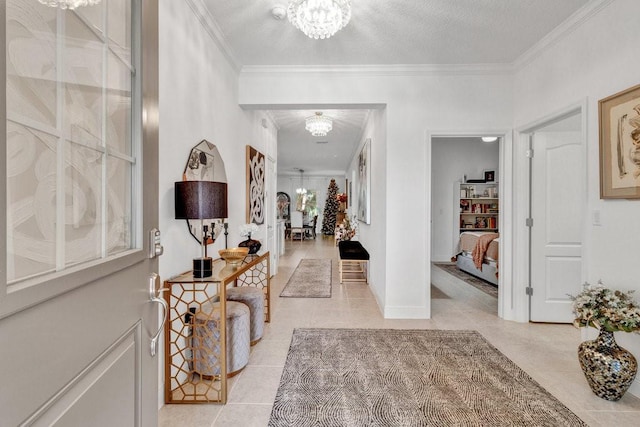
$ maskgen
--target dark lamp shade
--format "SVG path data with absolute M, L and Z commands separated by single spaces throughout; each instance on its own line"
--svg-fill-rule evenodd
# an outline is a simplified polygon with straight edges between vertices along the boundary
M 227 210 L 227 183 L 208 181 L 181 181 L 175 183 L 175 219 L 219 219 L 228 217 Z

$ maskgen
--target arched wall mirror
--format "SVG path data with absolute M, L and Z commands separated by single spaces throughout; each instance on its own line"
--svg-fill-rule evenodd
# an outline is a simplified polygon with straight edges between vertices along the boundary
M 278 214 L 278 218 L 288 220 L 290 217 L 290 197 L 287 193 L 283 192 L 277 192 L 277 201 L 276 199 Z
M 183 174 L 183 181 L 210 181 L 227 183 L 226 170 L 222 159 L 215 145 L 209 141 L 203 140 L 193 147 L 190 152 Z M 204 219 L 203 222 L 207 227 L 206 238 L 206 244 L 212 244 L 223 230 L 224 219 L 220 218 L 213 219 Z M 196 240 L 200 244 L 202 244 L 201 237 L 203 234 L 200 228 L 200 220 L 187 220 L 186 221 L 190 233 Z

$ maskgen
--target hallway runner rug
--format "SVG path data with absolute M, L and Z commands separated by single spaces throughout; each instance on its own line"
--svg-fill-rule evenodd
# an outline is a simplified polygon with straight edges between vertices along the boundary
M 438 267 L 457 278 L 491 296 L 498 298 L 498 288 L 497 286 L 487 282 L 459 269 L 455 263 L 444 263 L 434 262 L 433 264 Z
M 578 417 L 475 331 L 461 330 L 327 329 L 306 329 L 295 329 L 271 414 L 269 426 L 513 426 L 587 426 Z
M 330 259 L 302 259 L 299 263 L 279 297 L 304 298 L 331 298 L 331 292 L 332 263 Z

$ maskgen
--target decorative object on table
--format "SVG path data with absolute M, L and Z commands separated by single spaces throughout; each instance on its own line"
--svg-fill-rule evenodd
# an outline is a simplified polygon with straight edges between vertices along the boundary
M 265 172 L 266 168 L 264 155 L 251 146 L 246 145 L 247 167 L 246 177 L 247 189 L 247 213 L 246 220 L 248 223 L 263 224 L 265 217 L 264 201 L 265 183 Z
M 252 233 L 254 234 L 258 232 L 258 226 L 252 223 L 250 224 L 244 224 L 240 226 L 240 235 L 248 238 L 237 245 L 240 247 L 245 247 L 249 249 L 248 254 L 256 254 L 261 247 L 261 242 L 257 240 L 251 238 Z
M 193 271 L 194 277 L 201 278 L 212 276 L 212 259 L 207 256 L 207 243 L 210 239 L 208 226 L 204 224 L 204 219 L 215 218 L 227 218 L 227 184 L 218 182 L 208 181 L 181 181 L 174 184 L 175 192 L 175 219 L 199 219 L 201 224 L 201 235 L 200 240 L 202 248 L 202 257 L 193 260 Z
M 633 291 L 626 292 L 608 289 L 599 282 L 595 285 L 585 284 L 582 292 L 576 296 L 570 296 L 573 301 L 573 311 L 576 317 L 573 323 L 575 327 L 584 327 L 591 326 L 599 329 L 599 336 L 594 340 L 586 341 L 580 344 L 578 351 L 578 356 L 581 367 L 593 392 L 603 399 L 615 401 L 619 400 L 630 386 L 635 378 L 637 370 L 637 363 L 635 357 L 625 349 L 617 345 L 614 338 L 614 332 L 620 331 L 629 332 L 638 332 L 640 328 L 640 308 L 632 296 Z
M 221 249 L 218 252 L 221 258 L 225 260 L 228 265 L 239 265 L 243 260 L 249 252 L 249 248 L 245 247 L 238 247 L 234 248 Z
M 336 226 L 335 233 L 336 246 L 339 241 L 351 240 L 356 234 L 357 232 L 357 222 L 355 217 L 350 218 L 346 215 L 342 223 Z
M 209 141 L 203 140 L 191 148 L 183 173 L 182 181 L 212 181 L 222 183 L 227 183 L 226 171 L 224 163 L 215 145 Z M 205 218 L 200 221 L 193 221 L 187 218 L 186 222 L 190 233 L 199 244 L 202 244 L 201 240 L 202 232 L 202 223 L 207 224 L 208 228 L 206 235 L 205 245 L 213 244 L 224 228 L 224 222 L 223 218 Z
M 599 101 L 600 154 L 600 199 L 618 198 L 635 199 L 640 198 L 640 84 L 608 97 Z
M 333 235 L 335 231 L 336 220 L 336 216 L 338 212 L 339 203 L 337 199 L 338 189 L 335 179 L 331 179 L 329 185 L 323 214 L 322 229 L 322 233 L 325 235 Z
M 358 157 L 358 168 L 359 172 L 358 179 L 358 202 L 357 219 L 367 224 L 370 224 L 370 199 L 371 177 L 370 165 L 371 163 L 371 140 L 369 137 L 365 142 Z
M 475 331 L 452 330 L 346 329 L 294 329 L 281 379 L 272 408 L 269 426 L 314 425 L 366 426 L 373 425 L 414 426 L 450 425 L 507 426 L 587 426 L 575 414 Z

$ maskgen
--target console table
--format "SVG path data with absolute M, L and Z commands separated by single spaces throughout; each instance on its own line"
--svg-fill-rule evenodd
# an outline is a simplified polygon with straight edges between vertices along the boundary
M 227 403 L 226 320 L 226 288 L 233 286 L 251 286 L 262 290 L 265 298 L 265 321 L 269 323 L 271 314 L 270 299 L 270 254 L 267 252 L 261 255 L 249 255 L 237 266 L 227 265 L 223 259 L 214 259 L 212 276 L 204 278 L 194 278 L 191 270 L 164 281 L 165 299 L 169 307 L 168 319 L 165 325 L 165 403 Z M 218 306 L 213 329 L 209 338 L 213 343 L 213 348 L 217 355 L 218 364 L 214 367 L 219 374 L 207 379 L 194 372 L 192 337 L 194 318 L 203 306 L 220 301 Z

